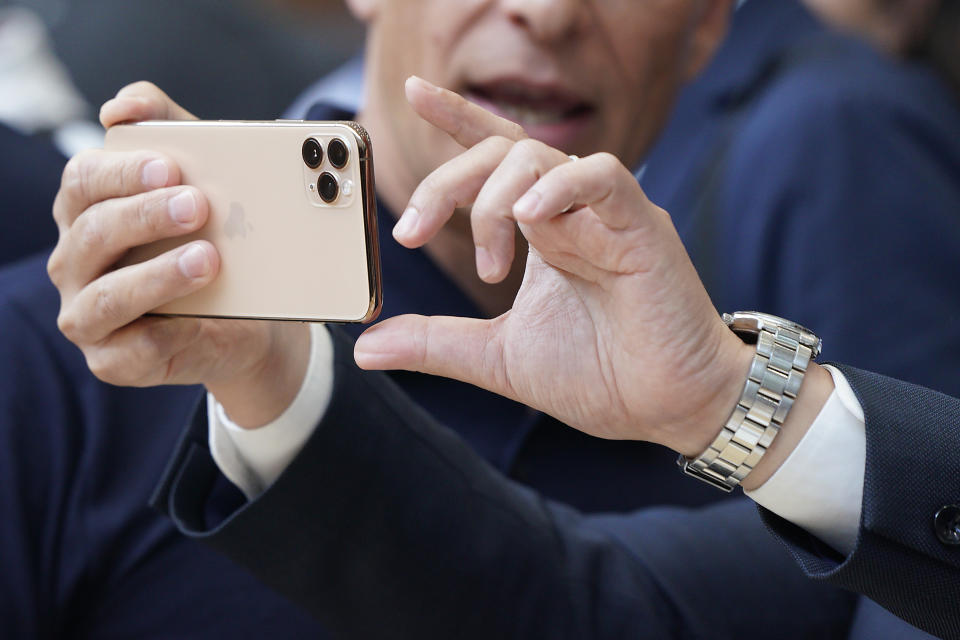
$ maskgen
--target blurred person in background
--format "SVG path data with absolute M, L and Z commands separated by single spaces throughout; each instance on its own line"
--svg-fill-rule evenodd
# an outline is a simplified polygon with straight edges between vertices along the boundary
M 231 3 L 229 12 L 219 2 L 152 0 L 134 3 L 116 0 L 3 0 L 0 4 L 0 174 L 0 183 L 5 195 L 0 207 L 0 263 L 9 262 L 55 245 L 57 233 L 49 214 L 67 156 L 102 145 L 103 130 L 95 120 L 94 108 L 115 93 L 117 87 L 143 77 L 155 78 L 213 118 L 273 119 L 308 82 L 357 53 L 363 42 L 363 30 L 340 1 L 246 0 Z
M 87 134 L 93 128 L 93 146 L 101 143 L 102 129 L 90 123 L 88 128 L 81 124 L 87 115 L 87 105 L 72 84 L 66 71 L 52 52 L 43 23 L 31 12 L 22 8 L 2 7 L 0 11 L 0 99 L 0 187 L 4 195 L 0 208 L 0 263 L 9 262 L 53 246 L 57 236 L 56 227 L 46 214 L 58 188 L 66 156 L 82 149 L 86 144 L 72 145 L 76 132 L 87 142 L 91 139 Z
M 312 81 L 357 53 L 363 47 L 363 26 L 351 17 L 341 0 L 236 0 L 227 5 L 215 0 L 145 0 L 133 3 L 122 0 L 3 0 L 0 4 L 29 9 L 37 15 L 49 32 L 53 52 L 62 62 L 83 99 L 90 105 L 99 105 L 115 94 L 118 87 L 148 76 L 209 117 L 228 119 L 273 119 Z M 95 109 L 86 114 L 95 120 Z

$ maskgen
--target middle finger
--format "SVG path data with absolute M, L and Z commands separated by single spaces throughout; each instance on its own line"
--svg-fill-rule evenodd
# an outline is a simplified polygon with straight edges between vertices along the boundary
M 97 343 L 120 328 L 162 305 L 198 290 L 212 281 L 219 269 L 219 255 L 209 242 L 198 241 L 170 251 L 147 261 L 110 272 L 87 285 L 62 309 L 58 322 L 61 332 L 74 343 L 80 345 Z
M 205 197 L 196 188 L 187 186 L 161 189 L 125 198 L 116 198 L 95 204 L 82 214 L 67 233 L 57 251 L 59 260 L 64 263 L 66 278 L 71 281 L 62 284 L 79 288 L 104 273 L 129 249 L 161 239 L 185 235 L 202 227 L 208 218 L 208 204 Z
M 514 143 L 510 140 L 500 137 L 490 137 L 440 166 L 422 181 L 413 194 L 406 209 L 394 230 L 394 236 L 400 243 L 409 248 L 419 247 L 431 239 L 450 218 L 456 209 L 471 205 L 490 175 L 510 150 Z
M 474 243 L 477 249 L 477 273 L 484 281 L 492 283 L 501 281 L 508 273 L 514 258 L 515 244 L 515 226 L 513 212 L 514 205 L 542 176 L 556 166 L 570 163 L 570 157 L 560 151 L 534 139 L 526 139 L 514 145 L 480 190 L 471 213 L 471 221 Z

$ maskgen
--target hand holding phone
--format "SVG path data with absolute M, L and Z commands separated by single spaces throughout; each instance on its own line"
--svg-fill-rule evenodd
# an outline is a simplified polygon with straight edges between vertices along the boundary
M 64 335 L 81 349 L 93 374 L 114 385 L 203 384 L 214 394 L 237 424 L 256 427 L 273 419 L 289 405 L 302 383 L 309 354 L 309 332 L 303 323 L 236 320 L 190 316 L 145 315 L 157 308 L 200 291 L 218 279 L 223 262 L 217 249 L 207 240 L 197 239 L 184 245 L 184 238 L 204 228 L 209 220 L 210 200 L 198 187 L 185 185 L 178 162 L 157 150 L 119 151 L 96 150 L 81 153 L 68 163 L 53 211 L 61 236 L 48 262 L 48 271 L 62 298 L 58 324 Z M 159 118 L 196 119 L 151 83 L 137 83 L 124 88 L 101 108 L 101 121 L 108 129 L 119 124 Z M 174 248 L 141 262 L 118 263 L 132 250 L 160 241 L 168 241 Z M 295 152 L 297 162 L 303 162 L 299 145 Z M 186 203 L 185 216 L 174 215 Z

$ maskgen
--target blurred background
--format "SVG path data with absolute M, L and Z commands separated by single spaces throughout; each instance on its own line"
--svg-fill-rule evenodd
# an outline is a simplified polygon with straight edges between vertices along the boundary
M 297 95 L 319 78 L 361 50 L 364 32 L 340 0 L 0 0 L 0 195 L 0 264 L 52 247 L 57 237 L 50 210 L 66 158 L 83 149 L 102 145 L 103 131 L 97 122 L 99 106 L 127 83 L 150 79 L 182 105 L 203 119 L 273 119 L 281 116 Z
M 275 118 L 311 82 L 358 51 L 362 43 L 362 27 L 349 15 L 342 0 L 115 0 L 0 0 L 0 77 L 13 76 L 19 63 L 25 69 L 37 63 L 26 58 L 38 55 L 36 38 L 24 9 L 36 17 L 49 36 L 49 48 L 65 68 L 68 77 L 94 117 L 98 106 L 129 82 L 148 78 L 166 90 L 173 98 L 202 118 L 247 119 Z M 29 91 L 28 87 L 2 82 L 0 102 L 17 101 L 17 92 Z M 32 82 L 23 73 L 22 83 Z

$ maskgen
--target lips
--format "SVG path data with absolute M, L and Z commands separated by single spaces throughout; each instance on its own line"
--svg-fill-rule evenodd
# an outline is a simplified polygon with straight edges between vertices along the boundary
M 557 85 L 545 85 L 517 80 L 500 80 L 493 82 L 470 85 L 464 93 L 469 100 L 500 116 L 511 120 L 524 127 L 528 134 L 553 146 L 563 149 L 569 148 L 590 124 L 597 108 L 589 101 Z

